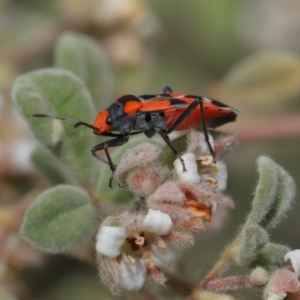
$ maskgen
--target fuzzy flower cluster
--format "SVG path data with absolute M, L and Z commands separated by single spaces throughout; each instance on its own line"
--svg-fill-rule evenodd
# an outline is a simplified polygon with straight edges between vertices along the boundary
M 174 162 L 174 167 L 171 171 L 162 161 L 163 149 L 151 143 L 143 143 L 127 151 L 123 156 L 115 175 L 118 181 L 125 187 L 131 190 L 140 201 L 145 201 L 144 205 L 138 205 L 138 209 L 133 209 L 116 216 L 110 216 L 101 224 L 96 239 L 96 247 L 101 281 L 109 287 L 113 294 L 119 295 L 122 290 L 131 291 L 138 291 L 144 284 L 147 277 L 160 285 L 165 285 L 167 280 L 163 272 L 175 261 L 183 248 L 192 245 L 197 237 L 205 228 L 205 223 L 211 221 L 219 205 L 233 206 L 233 201 L 220 193 L 226 188 L 227 174 L 226 164 L 219 159 L 229 149 L 234 141 L 234 136 L 218 136 L 214 139 L 211 135 L 209 140 L 215 152 L 216 164 L 210 153 L 202 133 L 194 130 L 188 133 L 186 152 L 181 156 L 187 169 L 184 173 L 182 162 L 178 158 Z

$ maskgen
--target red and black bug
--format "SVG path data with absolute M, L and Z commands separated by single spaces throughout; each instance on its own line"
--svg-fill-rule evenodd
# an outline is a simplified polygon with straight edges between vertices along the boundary
M 214 153 L 209 141 L 207 128 L 215 128 L 227 123 L 235 121 L 238 111 L 218 101 L 200 96 L 183 94 L 173 92 L 170 87 L 164 86 L 160 94 L 135 96 L 133 95 L 124 95 L 119 98 L 105 110 L 100 112 L 97 116 L 93 125 L 83 122 L 79 122 L 66 118 L 44 114 L 35 114 L 34 117 L 47 117 L 54 118 L 74 123 L 76 127 L 81 126 L 85 126 L 93 129 L 94 134 L 104 136 L 113 137 L 115 138 L 99 144 L 92 148 L 92 155 L 108 165 L 111 169 L 112 173 L 109 185 L 111 187 L 114 172 L 116 168 L 111 159 L 108 148 L 113 147 L 120 146 L 126 143 L 131 135 L 143 133 L 150 139 L 156 132 L 160 135 L 176 156 L 181 160 L 185 172 L 186 170 L 185 165 L 183 160 L 171 143 L 168 136 L 173 130 L 184 130 L 192 128 L 202 128 L 204 136 L 213 157 Z M 96 153 L 101 150 L 105 150 L 106 159 Z M 111 133 L 116 130 L 120 133 Z

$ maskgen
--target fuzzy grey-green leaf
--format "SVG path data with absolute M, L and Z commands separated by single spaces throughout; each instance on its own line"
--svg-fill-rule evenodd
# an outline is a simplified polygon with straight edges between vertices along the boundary
M 257 225 L 251 225 L 251 226 L 244 228 L 240 234 L 239 239 L 239 249 L 237 257 L 235 258 L 238 265 L 244 265 L 242 266 L 248 265 L 255 259 L 259 250 L 265 245 L 269 242 L 269 237 L 267 232 L 261 227 Z
M 56 158 L 49 150 L 42 146 L 38 145 L 33 152 L 31 156 L 31 160 L 34 165 L 46 179 L 50 181 L 53 185 L 65 183 L 75 183 L 68 175 L 66 171 Z
M 272 208 L 274 204 L 276 197 L 278 182 L 278 173 L 279 173 L 277 165 L 269 158 L 264 156 L 260 156 L 257 162 L 259 175 L 259 179 L 255 191 L 255 193 L 252 205 L 252 209 L 248 217 L 246 222 L 246 226 L 253 224 L 259 224 L 264 221 L 264 219 L 268 213 Z
M 89 123 L 93 120 L 95 109 L 89 93 L 81 80 L 71 72 L 57 69 L 43 69 L 43 70 L 32 72 L 18 77 L 13 86 L 12 97 L 31 128 L 37 139 L 49 148 L 58 158 L 72 177 L 83 183 L 94 181 L 92 158 L 89 151 L 94 144 L 94 136 L 87 128 L 81 127 L 75 129 L 72 124 L 55 119 L 45 118 L 35 118 L 31 116 L 34 114 L 49 114 L 72 119 Z
M 286 212 L 290 209 L 293 201 L 296 195 L 296 187 L 295 183 L 293 179 L 282 167 L 278 166 L 279 172 L 279 180 L 277 188 L 276 198 L 274 204 L 272 208 L 266 216 L 264 222 L 261 224 L 268 229 L 274 228 L 285 216 Z
M 113 77 L 112 72 L 105 54 L 100 44 L 96 41 L 88 37 L 78 33 L 68 32 L 61 36 L 56 46 L 55 53 L 55 65 L 60 68 L 66 69 L 71 71 L 83 79 L 92 95 L 97 108 L 104 108 L 111 100 L 113 81 Z
M 97 213 L 87 193 L 80 188 L 69 185 L 59 185 L 48 190 L 39 195 L 35 201 L 31 205 L 27 211 L 21 229 L 21 234 L 23 238 L 36 247 L 47 252 L 58 253 L 79 245 L 87 240 L 94 233 L 97 223 Z
M 291 250 L 290 248 L 284 245 L 277 244 L 273 243 L 267 243 L 258 253 L 258 254 L 255 260 L 252 264 L 252 267 L 257 265 L 269 267 L 268 266 L 274 267 L 274 265 L 280 266 L 284 264 L 284 258 L 285 254 Z

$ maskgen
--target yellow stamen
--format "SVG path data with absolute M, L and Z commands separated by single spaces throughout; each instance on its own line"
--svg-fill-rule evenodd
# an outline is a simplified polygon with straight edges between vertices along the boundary
M 130 264 L 133 264 L 131 265 L 135 264 L 136 261 L 132 256 L 128 255 L 127 256 L 129 260 Z
M 150 269 L 155 266 L 154 262 L 152 260 L 148 260 L 145 262 L 146 268 Z
M 149 251 L 147 251 L 143 253 L 142 256 L 144 259 L 149 259 L 151 256 L 151 252 Z
M 214 185 L 216 181 L 214 178 L 210 177 L 209 177 L 205 179 L 205 182 L 211 185 Z
M 135 240 L 135 244 L 139 246 L 143 246 L 145 242 L 145 238 L 144 237 L 140 237 Z
M 211 186 L 216 188 L 217 187 L 220 185 L 220 182 L 211 177 L 209 177 L 205 179 L 205 182 L 211 185 Z
M 161 240 L 160 239 L 157 243 L 159 248 L 163 249 L 167 248 L 166 247 L 165 243 Z
M 201 161 L 202 165 L 211 165 L 213 162 L 213 157 L 209 155 L 205 156 L 203 156 Z

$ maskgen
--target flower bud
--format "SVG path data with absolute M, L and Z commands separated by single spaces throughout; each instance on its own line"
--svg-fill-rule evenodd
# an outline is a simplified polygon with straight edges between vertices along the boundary
M 167 167 L 163 166 L 159 160 L 161 154 L 161 150 L 153 144 L 149 143 L 143 143 L 128 150 L 123 156 L 116 171 L 115 175 L 121 185 L 129 188 L 134 194 L 139 195 L 147 196 L 157 188 L 165 179 L 169 171 L 168 171 Z
M 259 286 L 261 285 L 265 285 L 268 281 L 269 277 L 267 271 L 263 268 L 261 267 L 257 267 L 251 272 L 250 277 L 250 281 L 254 284 Z

